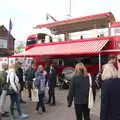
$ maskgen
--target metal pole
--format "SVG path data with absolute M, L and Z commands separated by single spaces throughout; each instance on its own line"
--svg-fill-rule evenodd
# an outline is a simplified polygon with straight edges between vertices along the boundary
M 101 71 L 101 54 L 99 52 L 99 71 Z
M 69 0 L 69 16 L 71 16 L 71 0 Z
M 111 23 L 109 21 L 108 26 L 108 36 L 111 36 Z
M 7 59 L 8 57 L 7 61 L 8 65 L 8 69 L 10 65 L 9 61 L 10 63 L 9 59 L 10 59 L 8 55 Z

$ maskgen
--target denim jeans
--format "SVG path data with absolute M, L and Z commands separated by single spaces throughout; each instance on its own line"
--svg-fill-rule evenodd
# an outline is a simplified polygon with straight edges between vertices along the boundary
M 14 105 L 16 102 L 16 109 L 18 113 L 18 115 L 21 115 L 20 103 L 19 96 L 17 93 L 13 93 L 15 94 L 10 95 L 11 101 L 10 107 L 10 111 L 11 115 L 14 115 Z

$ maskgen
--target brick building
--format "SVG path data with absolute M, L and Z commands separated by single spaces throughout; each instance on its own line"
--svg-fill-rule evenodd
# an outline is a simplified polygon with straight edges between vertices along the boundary
M 15 39 L 10 33 L 9 35 L 9 31 L 6 29 L 4 25 L 0 25 L 0 57 L 3 57 L 12 55 L 14 53 L 14 49 Z

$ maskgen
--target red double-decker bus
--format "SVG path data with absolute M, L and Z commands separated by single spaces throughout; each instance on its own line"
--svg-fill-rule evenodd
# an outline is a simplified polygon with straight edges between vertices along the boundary
M 46 28 L 49 29 L 52 34 L 53 32 L 55 37 L 53 39 L 53 36 L 49 36 L 49 41 L 47 44 L 45 37 L 46 39 L 47 34 L 37 33 L 39 34 L 30 35 L 27 40 L 26 53 L 25 51 L 24 56 L 28 57 L 32 57 L 34 58 L 36 67 L 40 64 L 45 64 L 49 61 L 55 62 L 57 67 L 58 75 L 60 74 L 62 70 L 66 67 L 74 67 L 74 65 L 78 62 L 82 61 L 87 67 L 88 72 L 92 74 L 96 74 L 100 69 L 101 71 L 101 65 L 105 63 L 107 59 L 106 59 L 109 54 L 119 54 L 120 52 L 120 38 L 119 31 L 120 33 L 118 21 L 117 23 L 112 13 L 110 12 L 106 12 L 108 13 L 105 13 L 93 15 L 82 17 L 53 22 L 51 23 L 37 25 L 33 28 L 38 29 Z M 22 52 L 21 54 L 15 55 L 17 57 L 23 56 Z

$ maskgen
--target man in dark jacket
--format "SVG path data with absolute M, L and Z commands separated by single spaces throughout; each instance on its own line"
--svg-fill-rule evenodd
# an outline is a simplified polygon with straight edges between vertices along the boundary
M 34 64 L 30 65 L 29 67 L 25 72 L 25 80 L 27 84 L 28 93 L 29 95 L 29 99 L 32 100 L 32 95 L 31 91 L 33 87 L 33 78 L 35 77 L 35 73 Z
M 21 103 L 25 103 L 25 101 L 23 101 L 22 96 L 22 90 L 23 92 L 25 82 L 23 80 L 23 69 L 21 67 L 21 63 L 19 62 L 17 62 L 17 66 L 16 73 L 19 79 L 20 87 L 20 101 Z
M 53 64 L 52 63 L 50 67 L 49 78 L 49 82 L 48 80 L 49 88 L 49 98 L 48 103 L 51 103 L 51 98 L 52 100 L 52 105 L 55 105 L 56 104 L 55 97 L 55 93 L 56 79 L 56 72 L 55 68 Z
M 120 120 L 120 78 L 113 78 L 115 79 L 110 79 L 103 82 L 101 94 L 101 107 L 100 120 Z

